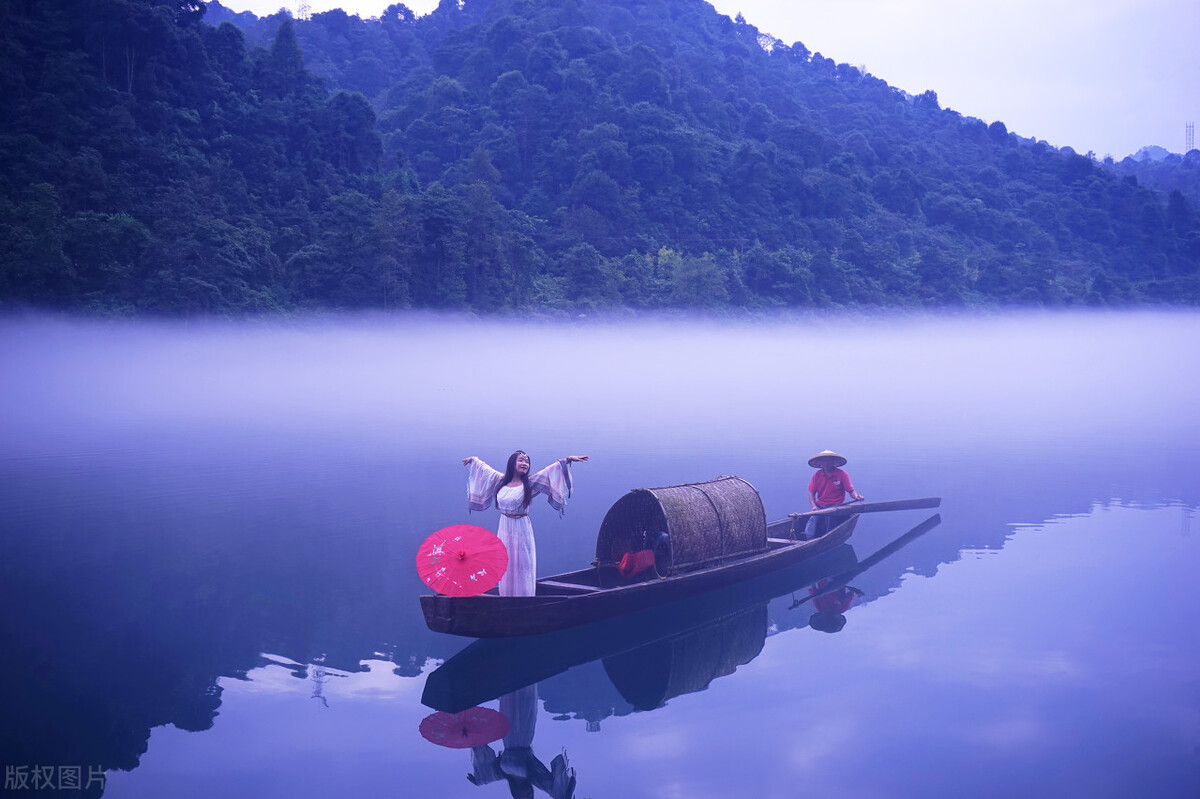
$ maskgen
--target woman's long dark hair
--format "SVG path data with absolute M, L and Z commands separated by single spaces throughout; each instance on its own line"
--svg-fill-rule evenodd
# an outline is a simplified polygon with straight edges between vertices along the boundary
M 523 455 L 529 456 L 523 451 L 518 450 L 510 455 L 503 478 L 497 489 L 508 485 L 512 480 L 515 474 L 516 463 L 518 456 Z M 533 497 L 533 490 L 529 480 L 528 470 L 525 474 L 521 475 L 521 480 L 523 484 L 524 498 L 521 506 L 523 510 L 529 507 Z

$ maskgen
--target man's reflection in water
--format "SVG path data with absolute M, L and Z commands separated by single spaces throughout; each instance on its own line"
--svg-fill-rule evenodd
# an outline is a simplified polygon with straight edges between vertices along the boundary
M 844 614 L 858 597 L 863 596 L 863 592 L 856 588 L 844 585 L 829 591 L 825 591 L 830 583 L 830 578 L 825 578 L 808 588 L 814 611 L 809 618 L 809 625 L 814 629 L 829 633 L 839 632 L 845 625 L 846 619 Z
M 535 786 L 554 799 L 572 799 L 576 782 L 574 769 L 569 767 L 565 753 L 555 756 L 548 768 L 534 756 L 531 747 L 536 725 L 538 697 L 536 683 L 499 697 L 499 711 L 510 721 L 510 730 L 503 740 L 504 748 L 498 756 L 489 745 L 473 747 L 471 756 L 472 772 L 466 776 L 474 785 L 482 785 L 503 779 L 507 781 L 512 796 L 517 799 L 533 798 Z

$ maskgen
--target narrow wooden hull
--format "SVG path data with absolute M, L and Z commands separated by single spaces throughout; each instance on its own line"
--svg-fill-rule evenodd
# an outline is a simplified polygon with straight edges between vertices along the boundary
M 852 516 L 824 536 L 811 541 L 794 541 L 785 537 L 792 527 L 791 519 L 774 523 L 768 527 L 770 545 L 767 551 L 691 572 L 610 588 L 595 587 L 594 568 L 538 580 L 538 595 L 529 597 L 502 597 L 491 593 L 470 597 L 423 595 L 420 600 L 427 626 L 437 632 L 480 638 L 535 635 L 568 628 L 634 612 L 654 606 L 678 601 L 788 567 L 837 547 L 851 537 L 858 517 Z
M 846 542 L 825 553 L 747 581 L 697 595 L 681 602 L 658 605 L 629 614 L 534 636 L 477 639 L 427 675 L 421 702 L 433 709 L 457 713 L 586 663 L 621 655 L 674 636 L 686 635 L 792 592 L 801 591 L 820 580 L 851 571 L 859 564 L 851 545 Z M 808 612 L 802 612 L 796 618 L 807 619 Z

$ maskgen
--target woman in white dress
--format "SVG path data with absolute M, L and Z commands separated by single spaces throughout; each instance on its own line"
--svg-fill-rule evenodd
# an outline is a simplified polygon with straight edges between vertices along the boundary
M 510 455 L 505 472 L 501 474 L 477 457 L 464 458 L 463 463 L 471 468 L 468 477 L 468 506 L 471 511 L 485 511 L 494 501 L 501 514 L 497 535 L 508 551 L 508 566 L 498 586 L 500 596 L 534 596 L 536 588 L 536 555 L 529 506 L 536 494 L 545 494 L 550 505 L 561 513 L 571 492 L 570 463 L 588 461 L 588 456 L 570 456 L 555 461 L 540 471 L 531 474 L 529 456 L 521 450 Z

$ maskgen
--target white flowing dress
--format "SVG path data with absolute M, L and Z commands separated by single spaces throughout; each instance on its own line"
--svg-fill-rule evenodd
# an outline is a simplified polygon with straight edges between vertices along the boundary
M 529 507 L 521 508 L 525 493 L 522 486 L 511 487 L 501 486 L 503 475 L 478 458 L 473 457 L 469 463 L 468 488 L 468 504 L 470 511 L 485 510 L 494 500 L 501 515 L 497 535 L 508 551 L 508 566 L 498 585 L 500 596 L 534 596 L 536 589 L 536 552 Z M 528 475 L 534 496 L 544 493 L 549 504 L 561 513 L 571 490 L 571 478 L 569 464 L 565 459 L 559 459 L 538 472 Z

